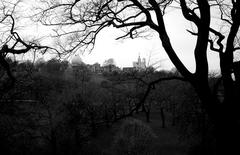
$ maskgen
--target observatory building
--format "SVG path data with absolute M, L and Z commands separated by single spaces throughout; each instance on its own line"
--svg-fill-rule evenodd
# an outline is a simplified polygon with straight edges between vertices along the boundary
M 146 60 L 144 57 L 142 60 L 139 54 L 138 60 L 135 62 L 133 62 L 133 67 L 136 69 L 134 70 L 141 71 L 146 69 Z

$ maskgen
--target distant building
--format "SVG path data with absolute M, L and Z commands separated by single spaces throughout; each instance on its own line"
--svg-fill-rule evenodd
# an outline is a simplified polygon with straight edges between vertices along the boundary
M 75 55 L 72 59 L 71 62 L 65 72 L 66 74 L 66 76 L 71 76 L 73 75 L 76 79 L 80 78 L 77 76 L 80 76 L 86 69 L 92 73 L 102 74 L 104 71 L 104 73 L 119 72 L 124 71 L 122 72 L 129 73 L 135 71 L 142 71 L 146 70 L 146 62 L 145 58 L 141 59 L 140 55 L 135 63 L 134 61 L 133 63 L 133 67 L 123 67 L 122 70 L 117 66 L 115 64 L 114 60 L 111 58 L 105 61 L 102 66 L 98 63 L 96 63 L 92 65 L 86 64 L 84 63 L 79 55 Z
M 110 64 L 110 65 L 103 66 L 102 69 L 103 67 L 103 72 L 112 73 L 110 72 L 115 72 L 116 70 L 116 72 L 120 71 L 120 68 L 114 65 Z
M 132 67 L 123 67 L 123 72 L 128 73 L 130 73 L 134 71 L 134 68 Z
M 89 68 L 91 72 L 96 73 L 101 73 L 103 69 L 102 68 L 100 64 L 98 63 L 96 63 L 92 65 L 89 65 Z
M 75 79 L 79 79 L 81 74 L 82 74 L 83 71 L 86 67 L 85 63 L 83 62 L 79 55 L 75 55 L 72 59 L 69 67 L 69 70 L 71 70 L 73 75 Z
M 135 62 L 133 62 L 133 68 L 138 71 L 141 71 L 146 69 L 146 59 L 145 58 L 141 59 L 139 54 L 138 60 Z
M 141 71 L 146 70 L 147 66 L 146 68 L 146 60 L 144 57 L 142 60 L 140 56 L 139 56 L 137 61 L 133 62 L 133 67 L 123 67 L 122 71 L 126 73 L 129 73 L 135 71 Z
M 77 67 L 83 65 L 84 65 L 84 63 L 80 57 L 79 55 L 76 55 L 72 58 L 71 63 L 72 68 L 73 67 Z

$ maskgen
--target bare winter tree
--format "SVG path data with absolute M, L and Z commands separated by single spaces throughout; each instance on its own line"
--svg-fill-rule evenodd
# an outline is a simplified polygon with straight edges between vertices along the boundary
M 0 11 L 1 9 L 0 16 L 0 24 L 1 28 L 0 32 L 1 36 L 0 41 L 0 65 L 5 71 L 7 75 L 10 79 L 10 83 L 6 88 L 6 90 L 12 87 L 15 81 L 15 78 L 11 71 L 11 69 L 8 62 L 7 61 L 7 57 L 11 55 L 15 55 L 22 54 L 26 53 L 30 51 L 37 52 L 35 51 L 40 51 L 43 53 L 45 53 L 49 47 L 40 45 L 37 40 L 33 40 L 27 41 L 21 37 L 17 31 L 17 26 L 16 22 L 20 22 L 19 17 L 21 13 L 18 8 L 18 5 L 23 2 L 20 0 L 16 0 L 6 1 L 2 0 L 0 4 Z M 5 90 L 5 88 L 1 88 L 1 92 Z
M 128 37 L 135 38 L 142 34 L 143 31 L 152 30 L 156 32 L 159 36 L 159 44 L 161 43 L 173 64 L 174 64 L 185 80 L 189 81 L 195 89 L 200 99 L 202 104 L 215 127 L 214 132 L 217 144 L 217 154 L 222 153 L 228 154 L 235 151 L 240 152 L 235 142 L 240 139 L 240 135 L 239 112 L 240 108 L 237 91 L 235 87 L 235 82 L 232 77 L 234 62 L 234 54 L 239 50 L 238 37 L 240 21 L 240 1 L 236 0 L 92 0 L 88 1 L 80 0 L 53 1 L 41 0 L 37 12 L 34 17 L 34 20 L 39 21 L 44 25 L 55 26 L 56 37 L 65 41 L 65 44 L 59 41 L 59 46 L 66 52 L 72 52 L 76 51 L 80 48 L 93 48 L 98 33 L 106 27 L 111 26 L 124 30 L 125 34 L 117 39 L 123 39 Z M 185 19 L 195 25 L 196 31 L 189 31 L 193 36 L 197 38 L 195 48 L 193 51 L 196 64 L 196 69 L 194 73 L 190 72 L 176 54 L 171 42 L 165 26 L 165 21 L 163 17 L 167 8 L 173 6 L 180 8 Z M 208 77 L 209 71 L 207 55 L 208 47 L 213 51 L 219 53 L 221 73 L 224 90 L 224 101 L 220 102 L 209 86 Z M 221 28 L 217 29 L 211 26 L 211 22 L 217 15 L 221 23 Z M 161 80 L 160 79 L 148 84 L 153 85 Z

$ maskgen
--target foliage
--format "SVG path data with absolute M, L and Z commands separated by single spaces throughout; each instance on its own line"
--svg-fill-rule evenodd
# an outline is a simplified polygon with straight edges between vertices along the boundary
M 47 62 L 42 62 L 41 66 L 35 65 L 30 62 L 20 64 L 16 63 L 15 69 L 18 79 L 13 90 L 6 93 L 1 100 L 1 107 L 0 132 L 2 147 L 7 151 L 12 151 L 13 154 L 25 152 L 34 153 L 39 150 L 39 154 L 51 154 L 54 152 L 60 154 L 75 154 L 79 152 L 91 152 L 92 147 L 96 145 L 91 140 L 91 136 L 97 136 L 99 127 L 105 125 L 109 127 L 120 118 L 128 114 L 137 104 L 142 99 L 146 83 L 159 77 L 168 77 L 176 74 L 169 72 L 139 72 L 128 74 L 122 73 L 105 76 L 102 81 L 92 81 L 91 78 L 83 83 L 79 82 L 73 78 L 65 78 L 66 71 L 57 70 L 63 65 L 61 61 L 50 61 L 57 66 L 55 74 L 46 71 L 54 68 Z M 164 107 L 171 116 L 178 119 L 177 124 L 183 136 L 188 137 L 196 137 L 200 140 L 203 129 L 202 124 L 198 124 L 201 118 L 197 114 L 202 115 L 201 108 L 194 103 L 198 100 L 190 86 L 178 81 L 174 80 L 154 85 L 154 89 L 146 99 L 145 107 L 153 110 L 159 112 L 159 107 Z M 122 148 L 122 151 L 129 151 L 134 154 L 136 150 L 148 151 L 154 144 L 155 137 L 150 128 L 142 122 L 130 119 L 126 121 L 116 134 L 114 149 L 118 150 Z M 102 152 L 101 148 L 97 148 L 96 152 Z M 34 142 L 36 145 L 29 145 Z M 14 145 L 13 149 L 9 148 Z M 154 149 L 149 151 L 154 152 Z
M 156 136 L 153 132 L 149 126 L 138 120 L 132 119 L 128 119 L 124 121 L 119 131 L 116 135 L 114 145 L 114 150 L 115 150 L 117 154 L 123 155 L 124 154 L 132 155 L 139 154 L 137 155 L 144 154 L 153 154 L 154 138 L 155 140 Z

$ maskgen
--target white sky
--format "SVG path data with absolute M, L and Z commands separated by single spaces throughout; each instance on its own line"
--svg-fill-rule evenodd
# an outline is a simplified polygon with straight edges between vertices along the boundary
M 160 65 L 162 69 L 169 69 L 173 68 L 173 66 L 161 45 L 161 41 L 155 33 L 152 38 L 148 39 L 139 38 L 137 39 L 129 39 L 121 41 L 114 39 L 119 36 L 120 30 L 116 29 L 112 27 L 108 27 L 110 28 L 103 29 L 99 34 L 97 38 L 95 48 L 90 54 L 86 53 L 80 55 L 85 63 L 90 64 L 97 62 L 101 64 L 107 59 L 113 58 L 119 67 L 128 67 L 132 66 L 132 62 L 137 60 L 139 53 L 142 58 L 147 58 L 147 62 L 150 61 L 149 64 L 155 63 L 159 61 L 161 62 Z M 166 25 L 167 31 L 170 37 L 171 42 L 177 54 L 190 71 L 194 72 L 195 68 L 195 64 L 194 59 L 193 52 L 195 45 L 196 38 L 187 32 L 186 29 L 191 29 L 190 23 L 185 20 L 182 15 L 181 11 L 175 9 L 174 11 L 170 11 L 164 16 Z M 41 26 L 35 26 L 34 28 L 23 31 L 23 35 L 29 36 L 31 34 L 37 38 L 42 36 L 47 35 L 51 32 L 49 28 L 44 28 Z M 218 55 L 210 51 L 208 55 L 209 57 L 209 64 L 210 70 L 219 70 L 219 64 Z M 43 38 L 43 43 L 49 44 L 51 42 L 48 38 L 45 42 Z M 50 57 L 48 55 L 44 57 Z
M 96 46 L 92 53 L 84 55 L 83 60 L 87 63 L 92 63 L 97 62 L 101 63 L 105 60 L 109 58 L 114 58 L 117 64 L 122 67 L 128 66 L 132 66 L 132 62 L 137 60 L 139 53 L 141 57 L 146 57 L 147 61 L 150 60 L 150 64 L 160 61 L 160 65 L 161 65 L 163 69 L 170 69 L 174 67 L 170 61 L 163 48 L 160 40 L 156 34 L 150 39 L 139 38 L 135 39 L 129 39 L 122 41 L 118 41 L 114 39 L 118 36 L 119 30 L 111 27 L 102 31 L 99 35 L 96 42 Z M 190 29 L 190 23 L 185 21 L 179 9 L 166 14 L 165 17 L 167 31 L 170 37 L 173 46 L 175 50 L 180 58 L 189 69 L 193 72 L 195 69 L 195 64 L 193 52 L 195 45 L 196 38 L 187 32 L 186 29 Z M 210 70 L 215 70 L 219 69 L 218 62 L 218 54 L 210 51 L 208 55 L 210 60 L 209 64 Z

